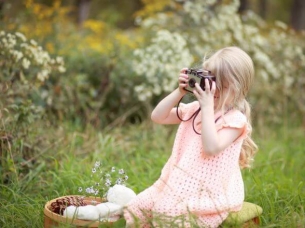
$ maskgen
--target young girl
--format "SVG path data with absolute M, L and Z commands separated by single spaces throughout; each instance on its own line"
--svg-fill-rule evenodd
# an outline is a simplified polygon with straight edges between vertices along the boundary
M 254 74 L 254 69 L 252 60 L 244 51 L 236 47 L 227 47 L 218 51 L 207 60 L 203 62 L 203 69 L 210 71 L 217 81 L 211 81 L 211 87 L 209 80 L 205 78 L 205 91 L 196 83 L 193 92 L 197 100 L 188 104 L 180 105 L 177 113 L 176 106 L 179 101 L 186 93 L 185 89 L 188 83 L 187 67 L 181 70 L 179 78 L 179 87 L 161 101 L 153 111 L 151 117 L 154 122 L 161 124 L 180 124 L 176 136 L 171 156 L 163 168 L 160 178 L 150 187 L 142 192 L 133 200 L 128 205 L 124 211 L 127 227 L 150 227 L 150 223 L 157 228 L 156 217 L 161 215 L 175 221 L 175 227 L 190 227 L 192 223 L 200 227 L 217 227 L 223 222 L 230 212 L 240 210 L 244 199 L 244 188 L 240 168 L 248 167 L 257 148 L 251 138 L 250 109 L 249 105 L 245 98 L 249 90 Z M 200 109 L 198 115 L 193 114 Z

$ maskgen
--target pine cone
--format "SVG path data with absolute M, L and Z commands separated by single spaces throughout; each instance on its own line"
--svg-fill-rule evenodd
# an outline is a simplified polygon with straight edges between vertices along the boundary
M 82 197 L 76 196 L 68 196 L 56 200 L 56 201 L 51 203 L 50 208 L 51 211 L 58 214 L 63 215 L 63 211 L 69 206 L 84 206 L 86 205 Z

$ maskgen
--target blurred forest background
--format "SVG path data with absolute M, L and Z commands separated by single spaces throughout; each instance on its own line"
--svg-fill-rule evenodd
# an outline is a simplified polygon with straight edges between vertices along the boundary
M 70 119 L 80 123 L 91 123 L 95 126 L 104 127 L 110 124 L 115 125 L 123 121 L 134 122 L 145 120 L 151 108 L 158 100 L 176 86 L 175 79 L 177 70 L 184 66 L 198 65 L 204 55 L 224 46 L 237 45 L 249 53 L 255 62 L 257 75 L 256 83 L 249 97 L 254 109 L 254 122 L 262 126 L 269 124 L 287 124 L 288 119 L 304 125 L 305 100 L 303 90 L 305 83 L 303 74 L 304 68 L 304 46 L 305 10 L 304 1 L 296 0 L 269 1 L 259 0 L 228 1 L 222 0 L 199 1 L 145 0 L 126 1 L 92 0 L 39 0 L 9 1 L 1 0 L 0 5 L 1 28 L 2 32 L 1 73 L 1 105 L 2 115 L 12 112 L 11 105 L 16 109 L 23 110 L 22 117 L 31 119 L 43 113 L 56 120 Z M 40 56 L 28 50 L 44 53 L 46 62 L 31 62 L 31 58 Z
M 226 46 L 239 46 L 251 56 L 255 64 L 256 73 L 255 82 L 249 94 L 249 100 L 252 106 L 255 137 L 262 140 L 275 135 L 280 136 L 278 142 L 285 142 L 291 139 L 297 140 L 304 137 L 305 121 L 305 1 L 297 0 L 124 0 L 0 0 L 0 147 L 0 184 L 3 192 L 14 192 L 18 194 L 27 188 L 30 193 L 30 183 L 43 173 L 64 166 L 61 162 L 68 148 L 74 159 L 84 159 L 90 154 L 95 154 L 89 158 L 94 160 L 101 149 L 89 139 L 96 139 L 101 134 L 110 134 L 128 148 L 128 134 L 134 134 L 127 130 L 131 126 L 139 126 L 136 131 L 148 132 L 152 129 L 149 117 L 152 109 L 160 99 L 176 87 L 178 71 L 183 67 L 198 66 L 204 55 Z M 44 193 L 43 197 L 63 194 L 66 190 L 55 189 Z M 146 148 L 153 149 L 166 142 L 155 145 L 147 135 L 146 141 L 153 143 Z M 39 185 L 45 192 L 47 184 L 40 180 Z M 175 131 L 162 133 L 165 139 Z M 115 161 L 120 161 L 118 156 L 108 154 L 102 156 L 115 156 Z M 300 159 L 299 167 L 303 166 L 304 160 Z M 141 136 L 145 140 L 145 132 Z M 139 189 L 149 184 L 145 183 Z

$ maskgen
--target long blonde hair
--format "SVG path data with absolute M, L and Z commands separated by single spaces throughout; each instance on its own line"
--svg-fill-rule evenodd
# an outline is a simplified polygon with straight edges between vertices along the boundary
M 238 47 L 227 47 L 222 49 L 221 49 L 215 53 L 209 58 L 203 62 L 203 68 L 210 71 L 216 78 L 216 86 L 219 93 L 219 101 L 216 110 L 221 110 L 223 114 L 229 108 L 233 108 L 241 111 L 246 116 L 249 133 L 243 142 L 239 162 L 241 168 L 249 167 L 258 148 L 257 146 L 251 137 L 252 130 L 251 119 L 251 109 L 246 97 L 252 83 L 254 75 L 254 68 L 252 60 L 248 54 Z M 229 85 L 226 92 L 222 89 L 227 85 Z M 228 102 L 233 106 L 229 107 L 225 107 Z M 232 98 L 233 93 L 233 100 L 228 100 Z

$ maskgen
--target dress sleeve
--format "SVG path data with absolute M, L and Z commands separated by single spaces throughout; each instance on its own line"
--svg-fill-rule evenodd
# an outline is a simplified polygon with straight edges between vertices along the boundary
M 224 118 L 221 119 L 220 123 L 216 125 L 217 131 L 220 131 L 221 129 L 228 128 L 241 128 L 243 129 L 242 134 L 235 140 L 237 141 L 242 140 L 247 137 L 247 136 L 251 131 L 252 130 L 250 125 L 248 124 L 247 119 L 245 115 L 239 111 L 235 111 L 225 115 Z
M 192 102 L 187 104 L 183 103 L 180 103 L 178 109 L 178 113 L 180 118 L 184 120 L 188 119 L 199 107 L 199 106 L 198 102 L 194 101 Z

